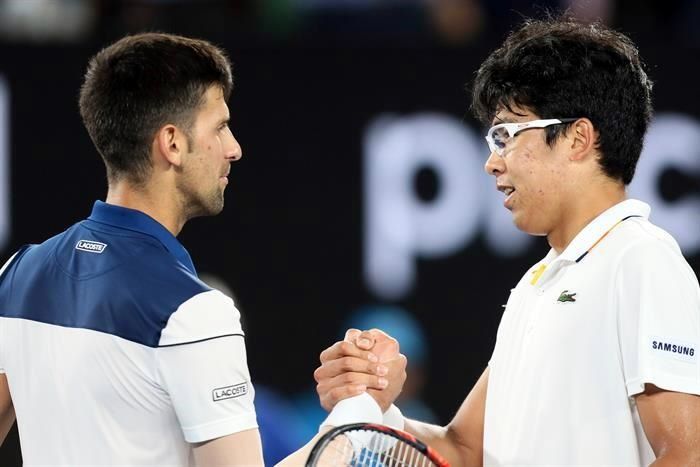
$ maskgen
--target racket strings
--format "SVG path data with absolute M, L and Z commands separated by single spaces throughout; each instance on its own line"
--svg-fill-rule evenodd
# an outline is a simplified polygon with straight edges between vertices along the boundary
M 347 432 L 336 438 L 327 445 L 317 464 L 320 467 L 430 467 L 435 465 L 426 455 L 411 445 L 388 434 L 365 430 L 358 430 Z

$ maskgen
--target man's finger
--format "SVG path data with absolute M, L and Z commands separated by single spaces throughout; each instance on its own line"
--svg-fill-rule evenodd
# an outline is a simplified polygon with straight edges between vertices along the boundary
M 366 350 L 371 350 L 374 346 L 376 342 L 375 334 L 370 331 L 362 331 L 355 336 L 355 344 L 360 348 Z
M 377 356 L 370 352 L 360 349 L 353 343 L 346 341 L 339 341 L 334 344 L 320 353 L 320 362 L 322 363 L 348 356 L 353 357 L 372 362 L 377 362 L 378 360 Z
M 355 341 L 357 337 L 361 332 L 360 330 L 353 328 L 351 328 L 347 330 L 345 334 L 344 341 L 352 343 L 355 343 Z
M 371 350 L 375 342 L 374 335 L 368 331 L 361 331 L 357 329 L 352 328 L 347 330 L 344 339 L 345 341 L 353 343 L 363 350 Z
M 336 389 L 342 387 L 362 385 L 367 388 L 376 389 L 384 389 L 388 385 L 388 381 L 385 377 L 363 373 L 343 373 L 329 380 L 325 386 Z
M 338 359 L 326 361 L 314 371 L 314 379 L 319 382 L 324 379 L 333 378 L 344 373 L 362 373 L 372 375 L 385 376 L 389 371 L 388 366 L 363 359 L 355 357 L 343 357 Z

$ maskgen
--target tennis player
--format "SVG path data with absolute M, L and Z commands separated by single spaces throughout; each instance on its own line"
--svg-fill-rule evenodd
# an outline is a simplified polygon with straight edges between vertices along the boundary
M 227 100 L 232 89 L 231 65 L 222 51 L 208 42 L 171 35 L 149 33 L 127 37 L 102 50 L 90 62 L 80 94 L 80 111 L 86 128 L 106 166 L 108 183 L 106 202 L 96 201 L 89 217 L 41 244 L 22 247 L 0 270 L 0 444 L 17 417 L 24 466 L 118 465 L 123 466 L 262 466 L 263 460 L 240 316 L 231 299 L 200 281 L 188 252 L 175 237 L 192 217 L 215 215 L 222 211 L 230 167 L 243 154 L 230 129 Z M 372 418 L 352 410 L 350 419 L 340 409 L 329 416 L 328 427 L 348 421 L 382 421 L 379 406 L 367 395 Z M 301 465 L 309 450 L 302 449 L 287 459 L 286 465 Z
M 449 424 L 443 428 L 405 419 L 405 428 L 447 457 L 453 465 L 609 465 L 700 466 L 700 290 L 696 277 L 671 235 L 649 222 L 650 206 L 626 197 L 625 188 L 632 180 L 651 114 L 650 83 L 634 44 L 625 36 L 598 24 L 582 24 L 565 17 L 527 22 L 507 38 L 502 46 L 489 56 L 478 71 L 473 88 L 473 107 L 478 117 L 491 126 L 486 137 L 490 152 L 485 168 L 505 197 L 504 203 L 518 228 L 530 234 L 546 236 L 552 250 L 539 262 L 526 271 L 510 295 L 488 366 Z M 364 362 L 367 349 L 390 338 L 377 331 L 350 331 L 345 339 L 356 343 L 360 348 L 338 342 L 323 352 L 315 375 L 322 404 L 330 408 L 357 384 L 368 384 L 380 405 L 388 406 L 401 383 L 389 372 L 387 388 L 373 387 Z

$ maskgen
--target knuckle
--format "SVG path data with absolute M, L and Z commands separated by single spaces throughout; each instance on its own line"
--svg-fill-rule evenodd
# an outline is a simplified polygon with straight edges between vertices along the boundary
M 392 338 L 391 337 L 389 341 L 388 348 L 392 351 L 399 354 L 400 348 L 399 342 L 396 339 Z
M 322 393 L 324 393 L 328 391 L 328 386 L 329 386 L 328 382 L 324 381 L 319 381 L 316 386 L 316 388 L 317 392 Z
M 341 381 L 345 384 L 354 384 L 357 380 L 358 379 L 355 373 L 344 373 L 341 377 Z
M 346 355 L 350 353 L 353 346 L 350 342 L 344 341 L 340 343 L 340 349 L 343 354 Z
M 334 405 L 343 397 L 346 388 L 340 387 L 332 389 L 329 393 L 329 398 Z
M 329 399 L 327 395 L 323 395 L 325 396 L 320 397 L 320 403 L 323 408 L 328 411 L 330 411 L 334 405 L 332 401 L 330 400 Z
M 405 368 L 407 365 L 407 357 L 403 354 L 399 354 L 399 360 L 402 367 Z
M 323 363 L 331 358 L 332 353 L 335 346 L 335 344 L 321 352 L 319 356 L 319 359 L 321 363 Z
M 353 364 L 354 360 L 350 357 L 345 357 L 340 360 L 339 364 L 340 368 L 341 371 L 346 372 L 352 371 L 354 370 L 354 366 Z

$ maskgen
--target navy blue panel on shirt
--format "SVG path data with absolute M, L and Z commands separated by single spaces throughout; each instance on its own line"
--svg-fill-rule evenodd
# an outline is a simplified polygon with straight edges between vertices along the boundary
M 139 211 L 123 207 L 108 204 L 98 200 L 94 204 L 92 212 L 88 220 L 99 223 L 117 227 L 148 235 L 156 239 L 179 261 L 196 276 L 196 272 L 189 253 L 169 231 L 165 227 L 149 216 Z
M 195 295 L 210 289 L 197 278 L 187 252 L 168 231 L 154 220 L 140 212 L 96 202 L 92 216 L 45 242 L 20 252 L 5 272 L 0 283 L 0 316 L 27 319 L 61 326 L 90 329 L 111 334 L 151 347 L 157 347 L 162 329 L 166 326 L 171 314 L 184 302 Z

